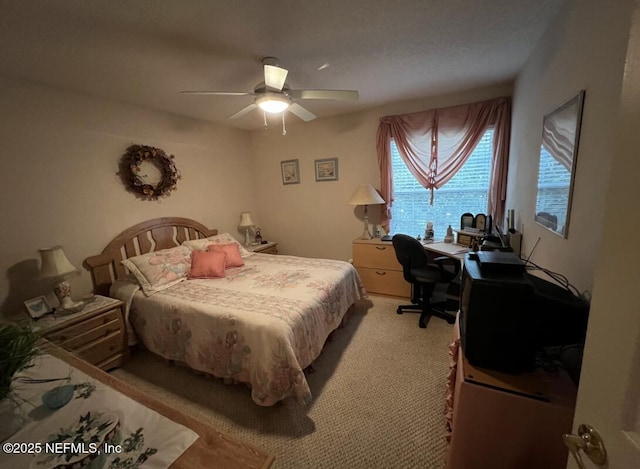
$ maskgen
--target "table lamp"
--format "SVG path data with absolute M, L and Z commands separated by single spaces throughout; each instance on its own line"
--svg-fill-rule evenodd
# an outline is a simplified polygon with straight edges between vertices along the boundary
M 245 246 L 250 246 L 251 242 L 250 241 L 250 231 L 255 225 L 252 220 L 250 212 L 241 212 L 241 220 L 239 226 L 239 230 L 244 231 L 245 237 Z
M 351 197 L 347 203 L 350 205 L 364 205 L 364 230 L 359 239 L 371 239 L 372 236 L 369 230 L 368 213 L 368 205 L 376 205 L 386 203 L 380 195 L 370 184 L 361 184 Z
M 67 310 L 72 309 L 83 303 L 80 302 L 74 302 L 71 297 L 71 289 L 70 285 L 66 280 L 80 273 L 71 263 L 66 256 L 61 246 L 54 246 L 54 247 L 43 249 L 39 249 L 41 260 L 40 277 L 45 278 L 54 278 L 60 281 L 54 288 L 54 292 L 60 303 L 60 310 Z

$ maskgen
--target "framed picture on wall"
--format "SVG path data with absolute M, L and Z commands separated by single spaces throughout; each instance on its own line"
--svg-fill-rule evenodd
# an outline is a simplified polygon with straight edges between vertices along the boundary
M 338 158 L 330 158 L 328 159 L 323 159 L 315 160 L 315 176 L 316 182 L 327 181 L 338 181 Z
M 291 184 L 300 184 L 299 165 L 298 159 L 293 159 L 291 160 L 281 161 L 281 165 L 282 181 L 284 185 Z

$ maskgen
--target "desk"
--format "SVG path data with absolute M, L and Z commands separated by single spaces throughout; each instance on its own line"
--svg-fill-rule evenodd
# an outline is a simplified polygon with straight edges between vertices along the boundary
M 456 258 L 463 261 L 466 253 L 469 252 L 469 248 L 452 243 L 447 243 L 439 241 L 438 242 L 426 243 L 422 243 L 426 251 L 434 253 L 438 255 L 442 255 Z
M 357 239 L 352 243 L 353 262 L 368 292 L 388 296 L 407 298 L 411 298 L 411 284 L 405 281 L 403 276 L 402 267 L 397 260 L 391 241 L 382 241 L 378 239 L 365 240 Z M 437 242 L 422 244 L 431 259 L 443 255 L 457 258 L 463 261 L 464 255 L 469 249 L 459 245 L 441 242 Z
M 357 270 L 368 293 L 405 298 L 411 298 L 411 284 L 405 281 L 403 276 L 402 267 L 397 260 L 392 242 L 379 239 L 364 240 L 356 239 L 352 244 L 353 265 Z
M 445 243 L 440 241 L 423 244 L 431 263 L 435 257 L 445 256 L 460 260 L 461 271 L 462 269 L 465 255 L 470 249 L 453 243 Z M 455 279 L 447 284 L 444 294 L 446 302 L 445 310 L 454 312 L 459 309 L 460 293 L 460 275 Z
M 126 383 L 108 374 L 55 345 L 46 348 L 46 353 L 67 363 L 73 368 L 106 385 L 113 390 L 136 401 L 146 407 L 162 415 L 173 422 L 180 424 L 196 433 L 198 438 L 168 467 L 175 468 L 186 468 L 201 467 L 239 469 L 267 469 L 273 464 L 274 457 L 246 443 L 224 434 L 205 424 L 180 412 L 173 408 L 145 394 Z M 3 455 L 0 459 L 0 467 L 23 467 L 22 460 L 18 460 L 19 455 Z M 106 410 L 116 411 L 116 404 L 112 402 L 114 408 Z M 21 434 L 22 441 L 29 436 Z

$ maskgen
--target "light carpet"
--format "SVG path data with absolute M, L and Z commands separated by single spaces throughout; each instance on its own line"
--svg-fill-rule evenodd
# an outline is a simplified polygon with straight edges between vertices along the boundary
M 173 366 L 144 350 L 136 351 L 130 362 L 112 374 L 180 411 L 203 421 L 217 429 L 257 446 L 276 456 L 274 468 L 444 468 L 445 448 L 444 394 L 449 362 L 448 347 L 453 335 L 452 326 L 437 318 L 431 318 L 427 329 L 418 329 L 418 313 L 396 314 L 396 307 L 403 301 L 381 297 L 371 296 L 359 302 L 347 325 L 336 332 L 314 364 L 315 371 L 307 377 L 314 399 L 305 407 L 290 399 L 269 408 L 260 407 L 251 400 L 250 391 L 245 385 L 225 385 L 222 381 L 195 374 L 181 366 Z

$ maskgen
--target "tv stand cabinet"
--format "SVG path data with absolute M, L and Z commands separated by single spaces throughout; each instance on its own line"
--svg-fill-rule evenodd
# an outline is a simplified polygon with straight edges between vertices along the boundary
M 450 442 L 447 455 L 447 469 L 532 469 L 537 468 L 562 469 L 566 467 L 568 453 L 561 438 L 564 433 L 571 433 L 577 389 L 566 372 L 562 370 L 553 373 L 538 369 L 534 372 L 514 375 L 473 367 L 466 361 L 461 345 L 457 350 L 453 390 L 453 403 Z M 454 340 L 460 340 L 459 322 L 454 326 Z

